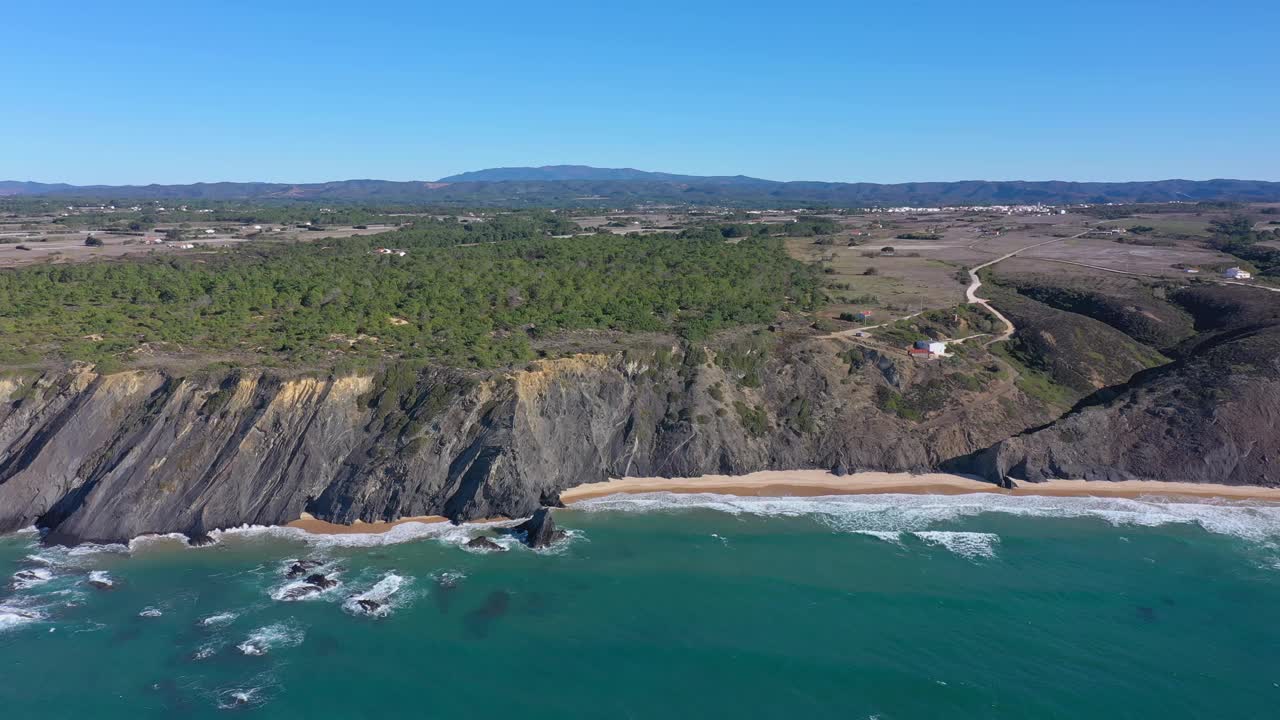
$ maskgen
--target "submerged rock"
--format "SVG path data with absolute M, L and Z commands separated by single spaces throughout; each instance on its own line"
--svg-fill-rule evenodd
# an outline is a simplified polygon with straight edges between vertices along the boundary
M 90 586 L 100 590 L 110 590 L 114 588 L 114 581 L 106 572 L 98 571 L 94 571 L 89 574 L 87 582 Z
M 356 600 L 357 607 L 362 611 L 368 614 L 374 614 L 382 607 L 382 603 L 371 599 L 362 598 Z
M 551 515 L 550 508 L 543 507 L 536 511 L 530 519 L 510 529 L 516 533 L 523 533 L 525 543 L 533 548 L 540 548 L 547 547 L 565 535 L 564 531 L 558 529 Z
M 306 577 L 305 582 L 320 589 L 327 589 L 338 586 L 338 582 L 319 573 L 315 573 Z
M 216 544 L 217 541 L 213 537 L 206 533 L 187 534 L 187 544 L 191 547 L 203 547 Z
M 294 601 L 302 599 L 318 593 L 322 590 L 320 587 L 310 584 L 306 584 L 291 588 L 288 588 L 279 598 L 286 601 Z
M 321 566 L 323 563 L 317 560 L 304 559 L 293 561 L 286 573 L 287 579 L 295 579 L 306 574 L 312 569 Z
M 13 585 L 16 589 L 22 589 L 46 582 L 53 578 L 53 573 L 49 570 L 45 568 L 31 568 L 17 571 L 12 575 Z
M 505 551 L 506 549 L 487 536 L 479 536 L 466 543 L 465 547 L 475 550 L 497 552 Z

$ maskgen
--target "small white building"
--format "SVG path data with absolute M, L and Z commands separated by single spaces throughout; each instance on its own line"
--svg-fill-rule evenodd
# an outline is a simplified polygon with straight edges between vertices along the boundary
M 946 355 L 946 343 L 934 341 L 928 344 L 928 349 L 931 355 Z
M 1247 280 L 1252 278 L 1252 274 L 1238 267 L 1232 267 L 1224 271 L 1223 275 L 1225 278 L 1239 280 Z

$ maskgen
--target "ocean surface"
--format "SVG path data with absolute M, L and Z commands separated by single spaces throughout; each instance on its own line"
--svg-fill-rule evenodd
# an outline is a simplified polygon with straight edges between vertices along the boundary
M 219 532 L 217 545 L 192 549 L 173 538 L 147 538 L 125 546 L 42 547 L 34 531 L 0 538 L 0 718 L 213 718 L 236 714 L 267 718 L 512 717 L 533 718 L 1277 718 L 1280 710 L 1280 506 L 1251 503 L 1032 497 L 891 495 L 772 499 L 660 494 L 595 499 L 556 514 L 571 536 L 549 550 L 533 552 L 504 537 L 508 552 L 471 553 L 461 543 L 494 527 L 402 525 L 384 536 L 309 536 L 285 528 Z M 340 585 L 302 600 L 285 600 L 297 582 L 284 578 L 291 560 L 315 558 Z

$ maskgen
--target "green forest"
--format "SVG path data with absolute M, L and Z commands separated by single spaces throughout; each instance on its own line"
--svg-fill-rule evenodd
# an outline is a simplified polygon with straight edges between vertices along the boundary
M 551 213 L 518 213 L 483 222 L 419 221 L 413 227 L 381 235 L 286 244 L 248 243 L 237 248 L 129 261 L 36 266 L 0 272 L 0 362 L 12 364 L 51 360 L 84 360 L 108 364 L 128 363 L 143 344 L 159 353 L 191 352 L 276 358 L 284 362 L 319 364 L 386 357 L 485 367 L 506 365 L 534 357 L 537 339 L 568 329 L 672 332 L 695 340 L 728 326 L 768 322 L 789 302 L 801 310 L 811 310 L 821 295 L 814 270 L 788 257 L 777 237 L 749 237 L 730 243 L 712 227 L 679 235 L 554 237 L 562 221 Z M 380 246 L 405 251 L 405 256 L 374 254 Z

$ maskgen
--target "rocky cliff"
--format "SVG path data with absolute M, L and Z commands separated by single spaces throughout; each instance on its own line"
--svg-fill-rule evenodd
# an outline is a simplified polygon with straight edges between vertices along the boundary
M 915 364 L 832 341 L 814 340 L 771 347 L 767 333 L 717 351 L 679 348 L 545 360 L 518 371 L 491 373 L 397 366 L 375 375 L 328 378 L 282 377 L 263 371 L 231 371 L 184 378 L 153 370 L 100 375 L 88 369 L 0 380 L 0 532 L 37 524 L 48 529 L 50 541 L 114 541 L 154 532 L 202 533 L 231 525 L 288 523 L 305 511 L 321 519 L 346 523 L 435 513 L 455 519 L 527 515 L 573 485 L 627 475 L 685 476 L 791 468 L 922 470 L 981 448 L 1050 417 L 1014 388 L 966 362 Z M 905 417 L 901 407 L 914 399 L 923 409 Z
M 1280 303 L 1273 294 L 1254 289 L 1227 287 L 1200 287 L 1173 292 L 1166 306 L 1178 308 L 1194 319 L 1196 334 L 1165 349 L 1174 362 L 1138 373 L 1126 382 L 1091 395 L 1054 423 L 1014 436 L 956 466 L 998 481 L 1007 478 L 1032 482 L 1055 478 L 1102 480 L 1138 479 L 1280 486 L 1280 334 Z M 1165 336 L 1173 340 L 1186 334 L 1181 332 Z M 1148 310 L 1142 319 L 1159 317 Z M 1131 320 L 1117 314 L 1117 319 L 1128 324 Z
M 530 514 L 574 485 L 623 476 L 737 474 L 766 469 L 923 471 L 939 467 L 976 472 L 995 482 L 1052 478 L 1145 479 L 1280 484 L 1280 298 L 1248 288 L 1205 287 L 1152 294 L 1151 289 L 1045 292 L 1046 280 L 1033 295 L 1009 288 L 1001 303 L 1022 325 L 1013 342 L 994 356 L 973 343 L 955 346 L 949 360 L 920 362 L 846 338 L 815 338 L 760 331 L 718 341 L 714 347 L 672 345 L 540 361 L 522 369 L 491 372 L 395 365 L 373 374 L 314 378 L 245 369 L 182 375 L 156 370 L 100 374 L 90 368 L 0 376 L 0 533 L 39 524 L 54 542 L 116 541 L 158 531 L 197 535 L 233 525 L 286 523 L 305 513 L 340 524 L 438 513 L 457 520 Z

